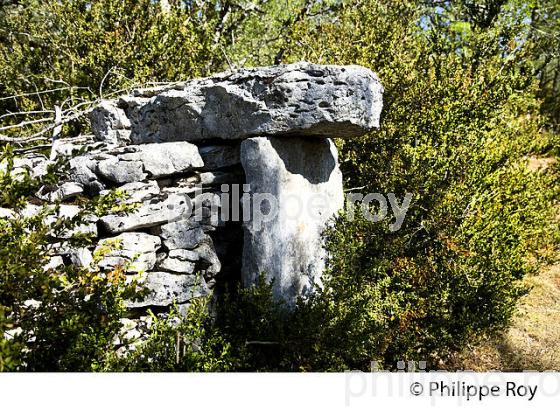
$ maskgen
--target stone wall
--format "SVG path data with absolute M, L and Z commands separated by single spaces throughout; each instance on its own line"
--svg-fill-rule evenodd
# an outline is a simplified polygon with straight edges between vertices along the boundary
M 35 156 L 24 159 L 38 173 L 44 172 L 46 164 L 60 156 L 68 156 L 70 167 L 67 180 L 56 187 L 42 188 L 38 195 L 43 200 L 63 202 L 59 217 L 75 215 L 79 209 L 75 197 L 93 198 L 117 188 L 128 193 L 127 202 L 136 204 L 137 208 L 129 214 L 106 215 L 96 220 L 85 221 L 80 230 L 94 234 L 97 240 L 91 247 L 76 249 L 62 245 L 54 253 L 50 264 L 74 263 L 87 267 L 96 251 L 119 244 L 102 258 L 100 265 L 106 270 L 126 264 L 128 274 L 139 279 L 150 291 L 143 300 L 129 302 L 130 309 L 165 308 L 175 300 L 182 306 L 194 297 L 220 291 L 227 283 L 241 282 L 248 287 L 262 273 L 274 282 L 274 294 L 292 304 L 298 296 L 306 296 L 319 282 L 325 260 L 321 234 L 328 222 L 343 206 L 342 176 L 339 169 L 336 149 L 329 137 L 348 138 L 359 136 L 378 126 L 383 89 L 374 73 L 360 66 L 327 66 L 300 63 L 291 65 L 245 69 L 155 89 L 142 89 L 117 99 L 104 101 L 90 115 L 94 135 L 54 141 L 51 158 Z

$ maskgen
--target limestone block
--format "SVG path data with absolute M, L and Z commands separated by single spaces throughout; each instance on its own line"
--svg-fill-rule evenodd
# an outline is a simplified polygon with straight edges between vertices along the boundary
M 161 247 L 161 241 L 159 237 L 143 233 L 137 233 L 127 232 L 112 238 L 107 238 L 100 241 L 95 251 L 98 253 L 108 249 L 110 251 L 104 254 L 103 258 L 98 265 L 104 269 L 112 269 L 120 265 L 131 263 L 130 272 L 137 272 L 149 270 L 153 268 L 156 262 L 156 251 Z
M 169 306 L 175 301 L 178 303 L 184 303 L 194 298 L 204 296 L 208 294 L 208 289 L 203 279 L 196 275 L 188 274 L 181 275 L 167 272 L 148 272 L 136 277 L 139 284 L 148 290 L 148 294 L 141 300 L 135 301 L 128 301 L 126 305 L 130 308 L 134 308 L 150 306 Z
M 253 207 L 257 206 L 264 217 L 260 223 L 253 218 L 245 224 L 242 277 L 245 287 L 255 283 L 260 273 L 264 272 L 268 280 L 274 280 L 273 290 L 275 297 L 284 299 L 288 304 L 293 304 L 298 296 L 304 296 L 312 292 L 315 285 L 321 285 L 320 277 L 324 269 L 326 253 L 323 247 L 322 233 L 330 220 L 343 206 L 342 176 L 338 167 L 337 154 L 334 144 L 329 139 L 313 140 L 302 138 L 257 137 L 243 141 L 241 147 L 241 160 L 246 173 L 246 181 L 253 196 Z M 259 194 L 269 195 L 273 201 L 263 201 L 257 205 L 255 200 Z M 276 206 L 270 203 L 276 201 Z
M 334 137 L 349 138 L 361 135 L 379 126 L 383 89 L 376 75 L 369 69 L 359 66 L 320 65 L 302 62 L 294 64 L 242 69 L 203 79 L 198 79 L 158 90 L 137 91 L 136 95 L 118 100 L 130 121 L 132 143 L 136 144 L 173 141 L 196 141 L 212 139 L 243 139 L 260 135 L 314 137 Z M 117 127 L 116 120 L 101 122 L 98 137 L 107 134 L 107 138 L 114 139 L 105 129 L 106 125 Z

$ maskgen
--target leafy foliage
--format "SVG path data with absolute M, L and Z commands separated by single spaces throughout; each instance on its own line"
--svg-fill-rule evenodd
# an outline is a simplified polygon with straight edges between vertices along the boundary
M 256 9 L 244 7 L 243 1 L 169 1 L 165 3 L 151 0 L 53 1 L 26 0 L 0 8 L 0 58 L 3 63 L 0 72 L 0 94 L 6 97 L 0 100 L 0 111 L 10 114 L 2 119 L 9 125 L 19 124 L 22 112 L 36 112 L 31 121 L 54 111 L 54 106 L 75 110 L 98 98 L 111 96 L 134 85 L 183 80 L 204 75 L 225 68 L 227 59 L 225 51 L 234 40 L 238 31 L 243 29 L 243 22 L 257 13 Z M 75 122 L 63 130 L 67 134 L 74 135 L 87 130 L 86 122 Z M 21 132 L 20 127 L 6 131 L 16 133 Z M 38 125 L 32 123 L 25 126 L 32 129 Z
M 118 318 L 124 314 L 122 300 L 126 292 L 119 272 L 109 275 L 72 269 L 61 272 L 42 270 L 50 244 L 49 229 L 42 221 L 45 215 L 13 221 L 1 219 L 0 278 L 0 332 L 22 328 L 20 336 L 0 339 L 0 369 L 179 371 L 264 370 L 306 371 L 368 369 L 374 359 L 390 370 L 397 360 L 427 360 L 436 368 L 453 352 L 507 326 L 519 299 L 527 291 L 522 279 L 557 254 L 560 233 L 553 218 L 558 211 L 558 162 L 541 171 L 528 168 L 528 161 L 559 153 L 558 120 L 558 5 L 552 0 L 499 0 L 444 2 L 405 0 L 291 1 L 169 1 L 169 9 L 156 1 L 76 1 L 42 2 L 28 0 L 0 9 L 1 93 L 20 97 L 0 99 L 4 123 L 16 124 L 18 110 L 49 110 L 55 105 L 74 106 L 140 82 L 180 80 L 217 71 L 227 66 L 308 60 L 319 63 L 366 65 L 378 74 L 385 89 L 381 129 L 357 139 L 337 142 L 347 187 L 369 192 L 393 193 L 401 199 L 407 191 L 415 195 L 401 230 L 391 233 L 387 222 L 375 223 L 342 215 L 327 236 L 331 258 L 321 291 L 291 312 L 272 299 L 269 283 L 231 292 L 214 308 L 205 301 L 195 301 L 186 318 L 154 316 L 147 341 L 120 358 L 112 349 L 111 341 L 118 329 Z M 19 210 L 40 182 L 24 174 L 17 177 L 0 172 L 0 205 Z M 84 124 L 78 123 L 65 131 L 71 135 L 83 131 Z M 36 95 L 36 91 L 55 87 L 57 91 Z
M 331 235 L 331 269 L 324 295 L 333 322 L 322 321 L 333 337 L 341 336 L 340 322 L 346 323 L 351 332 L 339 342 L 346 366 L 367 369 L 370 359 L 380 360 L 389 366 L 402 359 L 430 360 L 434 363 L 480 336 L 507 326 L 519 297 L 525 292 L 520 279 L 536 270 L 539 249 L 557 243 L 558 227 L 552 224 L 558 192 L 557 169 L 536 173 L 527 171 L 527 157 L 546 153 L 558 142 L 543 127 L 530 66 L 531 44 L 523 42 L 524 16 L 505 9 L 482 22 L 464 20 L 461 25 L 441 11 L 430 14 L 415 2 L 364 1 L 358 8 L 346 8 L 335 24 L 318 26 L 302 26 L 297 38 L 314 40 L 292 51 L 294 60 L 302 58 L 328 63 L 359 63 L 377 71 L 385 88 L 382 128 L 379 132 L 339 144 L 347 184 L 371 192 L 394 192 L 399 198 L 409 191 L 415 195 L 401 230 L 393 234 L 383 224 L 342 219 Z
M 47 267 L 55 248 L 61 244 L 55 239 L 79 226 L 87 217 L 98 211 L 95 206 L 105 210 L 114 197 L 101 199 L 72 218 L 60 218 L 53 222 L 51 216 L 56 214 L 58 207 L 44 205 L 36 212 L 26 212 L 24 206 L 34 188 L 58 178 L 53 166 L 47 175 L 37 179 L 31 178 L 28 170 L 12 173 L 13 155 L 8 148 L 2 156 L 8 166 L 5 171 L 0 171 L 0 190 L 2 194 L 2 205 L 12 205 L 12 215 L 0 218 L 0 228 L 3 234 L 0 240 L 0 330 L 2 334 L 0 349 L 0 364 L 3 370 L 53 371 L 60 370 L 94 370 L 102 361 L 119 327 L 118 319 L 126 314 L 124 297 L 132 297 L 136 294 L 134 285 L 125 285 L 124 272 L 120 269 L 107 273 L 100 272 L 94 263 L 91 270 L 75 266 L 61 267 Z M 76 233 L 67 244 L 76 247 L 87 245 L 91 240 L 87 235 Z
M 151 316 L 150 325 L 142 329 L 142 333 L 148 335 L 146 340 L 134 343 L 129 343 L 125 352 L 111 354 L 107 362 L 107 369 L 115 371 L 230 371 L 239 367 L 239 359 L 230 353 L 231 344 L 213 327 L 211 317 L 208 313 L 208 298 L 200 298 L 192 301 L 186 312 L 180 312 L 175 306 L 169 313 L 159 317 L 150 312 Z

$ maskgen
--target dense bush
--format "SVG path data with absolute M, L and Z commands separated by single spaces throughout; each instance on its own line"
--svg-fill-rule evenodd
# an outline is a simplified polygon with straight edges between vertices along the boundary
M 87 100 L 136 82 L 174 80 L 221 70 L 227 62 L 261 64 L 307 60 L 320 63 L 361 64 L 377 72 L 385 88 L 381 129 L 358 139 L 337 142 L 347 188 L 360 188 L 362 192 L 394 193 L 400 199 L 409 191 L 414 197 L 401 229 L 391 233 L 387 221 L 375 223 L 342 215 L 327 236 L 331 256 L 323 290 L 291 312 L 272 300 L 269 283 L 245 290 L 233 289 L 209 314 L 205 300 L 195 302 L 187 319 L 155 317 L 147 342 L 123 358 L 111 350 L 125 290 L 115 277 L 75 270 L 45 273 L 41 268 L 48 244 L 47 229 L 38 217 L 18 224 L 0 219 L 4 233 L 0 254 L 0 331 L 23 326 L 23 334 L 11 340 L 0 339 L 0 369 L 138 370 L 273 370 L 306 371 L 368 369 L 372 359 L 391 369 L 398 360 L 427 360 L 436 367 L 451 353 L 507 326 L 520 296 L 527 292 L 522 279 L 558 253 L 558 224 L 552 222 L 558 206 L 558 164 L 537 172 L 526 167 L 529 158 L 558 154 L 560 145 L 552 126 L 558 107 L 556 81 L 554 41 L 537 33 L 556 25 L 535 17 L 557 13 L 555 2 L 485 1 L 477 8 L 470 1 L 439 2 L 437 7 L 410 0 L 313 1 L 261 2 L 253 9 L 233 2 L 171 2 L 171 11 L 162 10 L 159 3 L 105 1 L 31 2 L 0 12 L 0 46 L 5 62 L 0 77 L 3 94 L 19 94 L 50 86 L 53 79 L 77 87 L 49 94 L 39 101 L 36 96 L 0 100 L 0 109 L 15 111 L 59 104 L 68 97 Z M 30 178 L 16 180 L 1 174 L 2 206 L 19 207 L 38 184 Z M 42 301 L 36 314 L 24 303 L 30 299 Z
M 92 269 L 74 267 L 46 267 L 58 243 L 57 239 L 68 234 L 88 217 L 110 207 L 118 206 L 117 199 L 122 195 L 114 194 L 89 204 L 74 218 L 59 218 L 53 223 L 47 220 L 57 213 L 58 206 L 43 205 L 37 213 L 25 212 L 25 205 L 39 186 L 55 182 L 64 167 L 62 163 L 52 165 L 45 176 L 33 179 L 27 170 L 13 171 L 13 153 L 7 148 L 0 157 L 0 162 L 7 168 L 0 171 L 0 207 L 8 207 L 13 212 L 13 216 L 0 218 L 0 328 L 2 335 L 0 345 L 0 370 L 53 371 L 95 370 L 103 361 L 120 327 L 118 320 L 125 315 L 124 297 L 133 297 L 137 293 L 134 284 L 126 285 L 122 268 L 108 273 L 101 273 L 93 262 Z M 89 245 L 92 239 L 85 234 L 75 233 L 68 243 L 76 247 Z
M 524 34 L 524 11 L 504 6 L 498 14 L 488 16 L 481 24 L 442 12 L 429 15 L 414 2 L 363 1 L 360 7 L 344 9 L 335 25 L 301 26 L 299 45 L 292 50 L 292 56 L 328 63 L 358 63 L 376 70 L 385 88 L 384 105 L 381 130 L 357 139 L 338 143 L 348 187 L 360 187 L 365 192 L 393 192 L 401 199 L 407 191 L 415 195 L 402 228 L 393 234 L 384 224 L 342 219 L 330 237 L 331 263 L 323 304 L 327 312 L 321 329 L 334 340 L 340 367 L 366 368 L 372 358 L 391 366 L 401 359 L 429 360 L 433 363 L 484 334 L 506 327 L 524 288 L 521 281 L 526 274 L 533 273 L 544 255 L 538 251 L 557 243 L 557 226 L 552 223 L 558 194 L 557 168 L 541 173 L 527 171 L 527 156 L 538 156 L 554 148 L 558 141 L 545 128 L 534 93 L 536 87 L 530 60 L 532 46 Z
M 231 352 L 232 347 L 229 342 L 215 326 L 208 309 L 208 298 L 201 298 L 192 301 L 186 312 L 180 313 L 176 307 L 164 315 L 155 315 L 150 312 L 150 322 L 141 328 L 142 333 L 147 336 L 144 340 L 136 341 L 126 344 L 124 350 L 120 352 L 112 352 L 106 357 L 105 370 L 116 371 L 214 371 L 229 371 L 239 369 L 242 362 L 242 356 Z

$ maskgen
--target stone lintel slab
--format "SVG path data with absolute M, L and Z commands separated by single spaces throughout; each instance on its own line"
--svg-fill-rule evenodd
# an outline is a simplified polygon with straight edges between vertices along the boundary
M 196 141 L 216 139 L 237 140 L 258 136 L 285 136 L 350 138 L 362 135 L 378 127 L 382 105 L 383 88 L 377 76 L 370 69 L 355 65 L 342 66 L 332 65 L 321 65 L 302 62 L 293 64 L 242 69 L 223 73 L 208 78 L 198 79 L 153 90 L 138 90 L 131 96 L 124 97 L 116 101 L 105 102 L 91 114 L 92 124 L 97 138 L 119 144 L 128 143 L 137 144 L 176 141 Z

